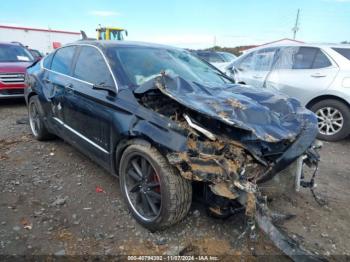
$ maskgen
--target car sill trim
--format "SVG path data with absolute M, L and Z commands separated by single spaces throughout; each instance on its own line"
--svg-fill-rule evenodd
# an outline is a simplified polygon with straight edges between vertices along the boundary
M 66 124 L 61 120 L 56 117 L 53 117 L 54 120 L 70 131 L 84 140 L 98 149 L 106 154 L 109 154 L 109 152 L 100 146 L 83 135 L 68 125 Z

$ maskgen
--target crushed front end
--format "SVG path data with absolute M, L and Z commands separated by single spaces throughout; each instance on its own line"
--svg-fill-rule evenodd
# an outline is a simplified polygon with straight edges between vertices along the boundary
M 186 138 L 181 151 L 167 151 L 166 156 L 171 164 L 176 167 L 184 178 L 193 181 L 198 181 L 208 185 L 211 211 L 219 215 L 237 210 L 237 203 L 244 207 L 246 215 L 252 220 L 261 221 L 268 217 L 263 193 L 259 188 L 260 184 L 277 182 L 275 188 L 280 188 L 285 192 L 285 188 L 293 189 L 299 187 L 302 179 L 302 168 L 305 163 L 311 166 L 317 166 L 319 159 L 314 143 L 317 132 L 317 120 L 314 114 L 300 105 L 298 101 L 281 95 L 258 89 L 237 85 L 222 87 L 203 86 L 196 83 L 190 83 L 179 77 L 171 77 L 164 74 L 149 81 L 135 91 L 135 95 L 143 106 L 156 112 L 167 118 L 171 121 L 170 127 L 181 131 Z
M 233 85 L 219 88 L 190 83 L 179 77 L 171 77 L 162 75 L 147 82 L 134 92 L 142 105 L 168 118 L 173 123 L 168 126 L 181 130 L 186 137 L 183 151 L 169 151 L 166 155 L 170 163 L 175 166 L 183 177 L 190 180 L 209 183 L 211 189 L 214 194 L 230 199 L 237 199 L 245 191 L 249 192 L 260 184 L 270 181 L 278 174 L 291 165 L 298 165 L 298 159 L 314 164 L 318 157 L 312 146 L 317 134 L 317 120 L 314 114 L 300 105 L 298 101 L 284 96 L 266 91 L 238 85 Z M 290 174 L 293 178 L 297 174 Z

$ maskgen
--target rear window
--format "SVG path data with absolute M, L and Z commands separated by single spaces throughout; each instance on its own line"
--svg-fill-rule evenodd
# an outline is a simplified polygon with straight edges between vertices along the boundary
M 331 48 L 334 50 L 349 60 L 350 60 L 350 48 Z

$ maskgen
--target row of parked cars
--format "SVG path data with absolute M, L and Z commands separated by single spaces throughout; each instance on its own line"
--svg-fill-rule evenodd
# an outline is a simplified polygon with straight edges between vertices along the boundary
M 350 132 L 350 72 L 350 47 L 345 45 L 308 45 L 303 44 L 290 46 L 273 46 L 257 48 L 237 58 L 236 56 L 227 52 L 199 51 L 192 51 L 195 55 L 215 66 L 238 83 L 285 93 L 290 96 L 296 98 L 306 107 L 317 114 L 319 131 L 318 138 L 330 141 L 338 141 L 348 136 Z M 0 48 L 0 98 L 17 97 L 23 96 L 24 71 L 31 63 L 42 58 L 42 54 L 36 50 L 26 48 L 18 43 L 1 43 Z

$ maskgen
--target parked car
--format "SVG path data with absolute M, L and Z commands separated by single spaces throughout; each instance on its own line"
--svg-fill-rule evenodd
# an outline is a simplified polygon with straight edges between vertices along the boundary
M 28 49 L 36 61 L 37 60 L 41 60 L 44 56 L 41 52 L 35 49 Z
M 221 70 L 223 70 L 237 58 L 236 56 L 230 53 L 226 52 L 205 51 L 195 51 L 195 54 L 204 60 Z
M 27 67 L 33 63 L 34 59 L 28 50 L 19 44 L 15 43 L 0 43 L 0 99 L 5 98 L 12 98 L 23 97 L 24 89 L 25 88 L 24 81 L 24 75 Z
M 26 81 L 28 88 L 25 93 L 31 130 L 34 137 L 39 140 L 49 139 L 56 135 L 75 146 L 113 174 L 119 176 L 121 191 L 129 209 L 138 222 L 152 230 L 165 228 L 181 220 L 188 213 L 192 198 L 192 182 L 196 181 L 195 193 L 200 195 L 207 203 L 208 208 L 218 216 L 233 212 L 245 205 L 247 197 L 251 200 L 258 193 L 257 186 L 272 179 L 288 167 L 297 165 L 303 159 L 311 165 L 317 157 L 312 147 L 317 131 L 317 120 L 314 114 L 300 105 L 297 100 L 262 90 L 234 84 L 230 78 L 185 50 L 160 45 L 121 41 L 81 41 L 58 49 L 27 70 Z M 301 173 L 290 173 L 284 176 L 295 181 L 295 174 L 300 177 Z M 249 207 L 255 209 L 255 203 Z
M 220 51 L 221 52 L 216 52 L 220 55 L 225 58 L 225 61 L 230 62 L 232 62 L 237 59 L 237 56 L 233 54 L 228 52 Z
M 251 85 L 259 88 L 263 87 L 285 93 L 290 96 L 296 98 L 305 106 L 317 114 L 319 132 L 318 137 L 323 140 L 336 141 L 343 139 L 350 134 L 350 45 L 311 45 L 301 44 L 293 46 L 281 46 L 265 47 L 259 48 L 247 53 L 239 58 L 226 68 L 226 73 L 235 79 L 239 83 Z

